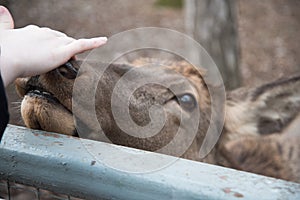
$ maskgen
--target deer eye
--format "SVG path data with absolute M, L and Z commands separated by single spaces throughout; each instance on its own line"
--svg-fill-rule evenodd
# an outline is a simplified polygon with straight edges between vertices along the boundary
M 77 75 L 78 71 L 76 68 L 74 68 L 72 63 L 70 62 L 68 62 L 66 63 L 57 69 L 56 70 L 60 75 L 68 79 L 75 79 Z
M 192 111 L 197 105 L 197 103 L 195 97 L 191 94 L 182 94 L 184 95 L 177 96 L 178 102 L 183 109 L 188 111 Z

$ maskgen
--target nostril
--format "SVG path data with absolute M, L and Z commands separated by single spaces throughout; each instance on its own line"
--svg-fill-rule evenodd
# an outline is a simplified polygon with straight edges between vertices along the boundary
M 77 75 L 78 71 L 76 68 L 75 69 L 73 65 L 70 61 L 66 63 L 57 69 L 56 68 L 57 73 L 64 77 L 64 78 L 71 79 L 75 79 Z

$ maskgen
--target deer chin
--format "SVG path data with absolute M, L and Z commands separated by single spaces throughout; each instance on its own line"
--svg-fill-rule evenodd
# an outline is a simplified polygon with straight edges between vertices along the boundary
M 66 108 L 63 104 L 60 103 L 58 99 L 54 97 L 51 93 L 44 91 L 40 89 L 35 89 L 33 90 L 28 90 L 24 96 L 21 106 L 21 114 L 23 119 L 26 126 L 33 129 L 38 129 L 53 132 L 59 132 L 63 134 L 69 135 L 76 136 L 77 134 L 73 118 L 72 112 Z

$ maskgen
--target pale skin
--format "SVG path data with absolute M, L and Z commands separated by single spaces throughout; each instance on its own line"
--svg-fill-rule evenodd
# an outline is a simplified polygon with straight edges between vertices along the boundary
M 106 43 L 107 39 L 106 37 L 99 37 L 87 39 L 74 39 L 61 32 L 44 27 L 42 28 L 34 25 L 30 25 L 23 28 L 14 29 L 14 21 L 9 11 L 4 7 L 0 5 L 0 45 L 1 49 L 0 70 L 4 86 L 6 86 L 13 82 L 17 77 L 26 77 L 45 73 L 63 64 L 75 55 L 101 46 Z

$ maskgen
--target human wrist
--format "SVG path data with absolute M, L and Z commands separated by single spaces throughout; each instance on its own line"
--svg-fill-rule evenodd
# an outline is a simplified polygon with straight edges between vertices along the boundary
M 0 46 L 1 50 L 0 63 L 0 70 L 3 82 L 3 83 L 5 87 L 14 81 L 14 79 L 21 75 L 19 71 L 18 73 L 18 57 L 16 56 L 14 57 L 12 48 L 7 44 L 8 39 L 9 41 L 8 33 L 5 31 L 0 31 Z
M 4 86 L 6 87 L 7 86 L 14 81 L 14 80 L 17 76 L 17 74 L 14 69 L 15 69 L 13 62 L 9 63 L 6 61 L 9 60 L 4 58 L 6 57 L 2 56 L 0 58 L 0 72 Z

